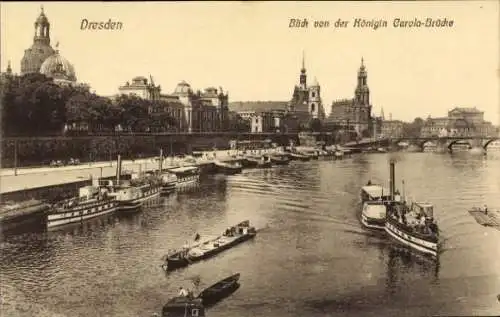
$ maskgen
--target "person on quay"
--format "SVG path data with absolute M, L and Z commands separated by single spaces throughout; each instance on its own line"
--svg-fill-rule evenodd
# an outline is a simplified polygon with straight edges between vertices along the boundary
M 488 213 L 488 208 L 486 204 L 484 206 L 484 212 L 486 216 Z
M 186 297 L 189 295 L 189 292 L 181 286 L 179 290 L 179 296 Z

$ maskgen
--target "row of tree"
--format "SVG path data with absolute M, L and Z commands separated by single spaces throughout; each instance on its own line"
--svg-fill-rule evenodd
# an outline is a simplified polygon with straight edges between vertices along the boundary
M 114 100 L 91 93 L 87 87 L 81 86 L 59 86 L 42 74 L 29 74 L 22 76 L 16 76 L 2 82 L 2 131 L 4 135 L 24 135 L 28 136 L 61 133 L 65 126 L 75 124 L 80 125 L 84 124 L 90 131 L 110 131 L 119 126 L 132 131 L 146 131 L 151 127 L 173 127 L 177 125 L 177 120 L 166 112 L 158 116 L 150 116 L 149 111 L 150 107 L 163 107 L 169 105 L 164 101 L 149 101 L 136 97 L 123 95 Z

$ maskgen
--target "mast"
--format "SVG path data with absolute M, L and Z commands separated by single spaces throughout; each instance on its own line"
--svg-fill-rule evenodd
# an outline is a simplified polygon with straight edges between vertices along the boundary
M 391 160 L 390 163 L 390 194 L 391 200 L 394 200 L 395 196 L 395 164 L 394 160 Z

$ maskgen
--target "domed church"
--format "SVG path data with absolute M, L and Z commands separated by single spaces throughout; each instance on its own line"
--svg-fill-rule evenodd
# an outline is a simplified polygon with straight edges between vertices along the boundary
M 56 50 L 53 55 L 49 56 L 42 64 L 40 68 L 40 72 L 46 76 L 53 79 L 55 83 L 62 84 L 71 84 L 76 82 L 76 77 L 74 68 L 72 64 L 65 58 L 59 54 L 58 43 L 56 46 Z
M 53 78 L 55 83 L 65 84 L 76 83 L 76 77 L 73 65 L 66 59 L 60 55 L 56 44 L 56 50 L 53 49 L 50 44 L 50 24 L 44 12 L 43 6 L 42 5 L 40 14 L 34 24 L 35 33 L 33 43 L 31 47 L 25 50 L 24 56 L 21 61 L 21 75 L 32 73 L 42 73 L 48 77 Z

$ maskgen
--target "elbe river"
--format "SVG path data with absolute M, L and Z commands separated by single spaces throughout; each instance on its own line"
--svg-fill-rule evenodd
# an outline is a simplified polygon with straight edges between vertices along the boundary
M 244 170 L 242 174 L 230 176 L 216 175 L 203 179 L 198 189 L 155 200 L 142 213 L 98 219 L 82 225 L 53 232 L 9 235 L 3 238 L 0 251 L 2 317 L 18 316 L 118 316 L 123 317 L 151 316 L 153 312 L 159 312 L 168 299 L 176 295 L 180 286 L 191 287 L 193 278 L 200 277 L 200 289 L 234 273 L 241 272 L 241 286 L 235 293 L 207 311 L 208 317 L 237 316 L 391 316 L 498 315 L 500 311 L 500 231 L 477 224 L 466 209 L 487 203 L 492 208 L 500 208 L 500 155 L 483 157 L 466 154 L 398 153 L 396 168 L 397 187 L 401 190 L 401 180 L 405 180 L 405 193 L 414 200 L 433 202 L 445 247 L 438 264 L 393 250 L 387 237 L 362 229 L 359 220 L 359 189 L 369 181 L 388 185 L 389 172 L 388 159 L 396 154 L 358 155 L 338 161 L 293 162 L 289 165 L 265 170 Z M 166 275 L 161 268 L 162 258 L 168 250 L 181 246 L 198 232 L 202 239 L 219 234 L 228 227 L 248 218 L 259 230 L 256 240 L 244 243 L 213 258 Z

